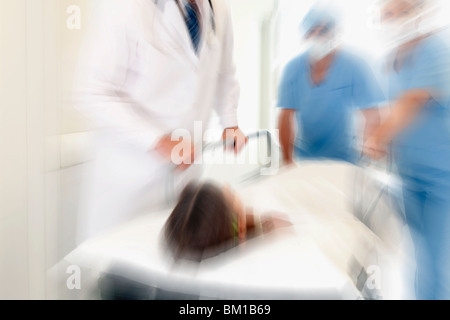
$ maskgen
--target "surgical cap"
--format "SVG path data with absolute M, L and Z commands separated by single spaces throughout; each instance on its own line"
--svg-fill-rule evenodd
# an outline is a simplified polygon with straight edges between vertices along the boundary
M 310 30 L 314 27 L 321 26 L 327 26 L 333 29 L 336 27 L 339 21 L 339 17 L 340 15 L 337 9 L 333 6 L 329 5 L 330 4 L 325 2 L 321 2 L 315 4 L 306 15 L 303 19 L 300 26 L 300 31 L 303 36 Z

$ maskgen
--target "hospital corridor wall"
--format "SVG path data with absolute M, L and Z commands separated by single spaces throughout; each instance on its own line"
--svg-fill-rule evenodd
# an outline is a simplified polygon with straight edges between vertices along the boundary
M 54 23 L 58 12 L 54 1 L 42 0 L 1 0 L 0 5 L 0 99 L 1 103 L 0 130 L 0 146 L 2 150 L 0 164 L 0 299 L 40 299 L 46 297 L 46 268 L 56 261 L 57 230 L 58 192 L 58 125 L 58 98 L 59 88 L 57 66 L 54 62 L 57 57 L 57 46 Z

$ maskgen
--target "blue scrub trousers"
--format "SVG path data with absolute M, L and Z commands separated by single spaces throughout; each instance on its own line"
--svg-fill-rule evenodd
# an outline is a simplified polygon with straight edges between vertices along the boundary
M 419 300 L 446 300 L 450 299 L 450 173 L 435 173 L 429 175 L 427 179 L 403 176 L 403 193 L 406 217 L 415 247 L 416 253 L 416 298 Z

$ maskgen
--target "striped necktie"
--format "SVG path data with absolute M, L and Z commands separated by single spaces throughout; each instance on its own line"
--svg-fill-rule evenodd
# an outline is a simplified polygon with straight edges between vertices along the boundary
M 198 53 L 198 50 L 201 38 L 200 14 L 199 8 L 198 7 L 194 0 L 188 0 L 185 7 L 186 11 L 185 21 L 196 53 Z

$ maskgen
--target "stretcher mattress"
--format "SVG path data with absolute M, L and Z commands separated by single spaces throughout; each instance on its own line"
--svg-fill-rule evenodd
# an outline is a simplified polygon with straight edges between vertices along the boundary
M 306 162 L 282 169 L 275 176 L 268 176 L 248 184 L 234 187 L 245 204 L 254 207 L 257 213 L 276 212 L 285 215 L 293 225 L 251 240 L 217 256 L 203 261 L 199 264 L 186 261 L 174 264 L 160 242 L 162 228 L 172 208 L 156 212 L 146 212 L 132 221 L 85 242 L 64 258 L 64 263 L 96 271 L 99 275 L 112 273 L 143 285 L 168 291 L 208 299 L 368 299 L 390 298 L 392 281 L 389 272 L 398 272 L 399 260 L 403 254 L 402 249 L 384 241 L 381 237 L 371 230 L 354 215 L 354 176 L 361 168 L 338 162 Z M 383 270 L 384 277 L 377 277 L 376 270 Z M 399 226 L 397 236 L 402 237 Z M 389 264 L 389 270 L 382 269 Z M 374 279 L 383 283 L 374 283 Z

